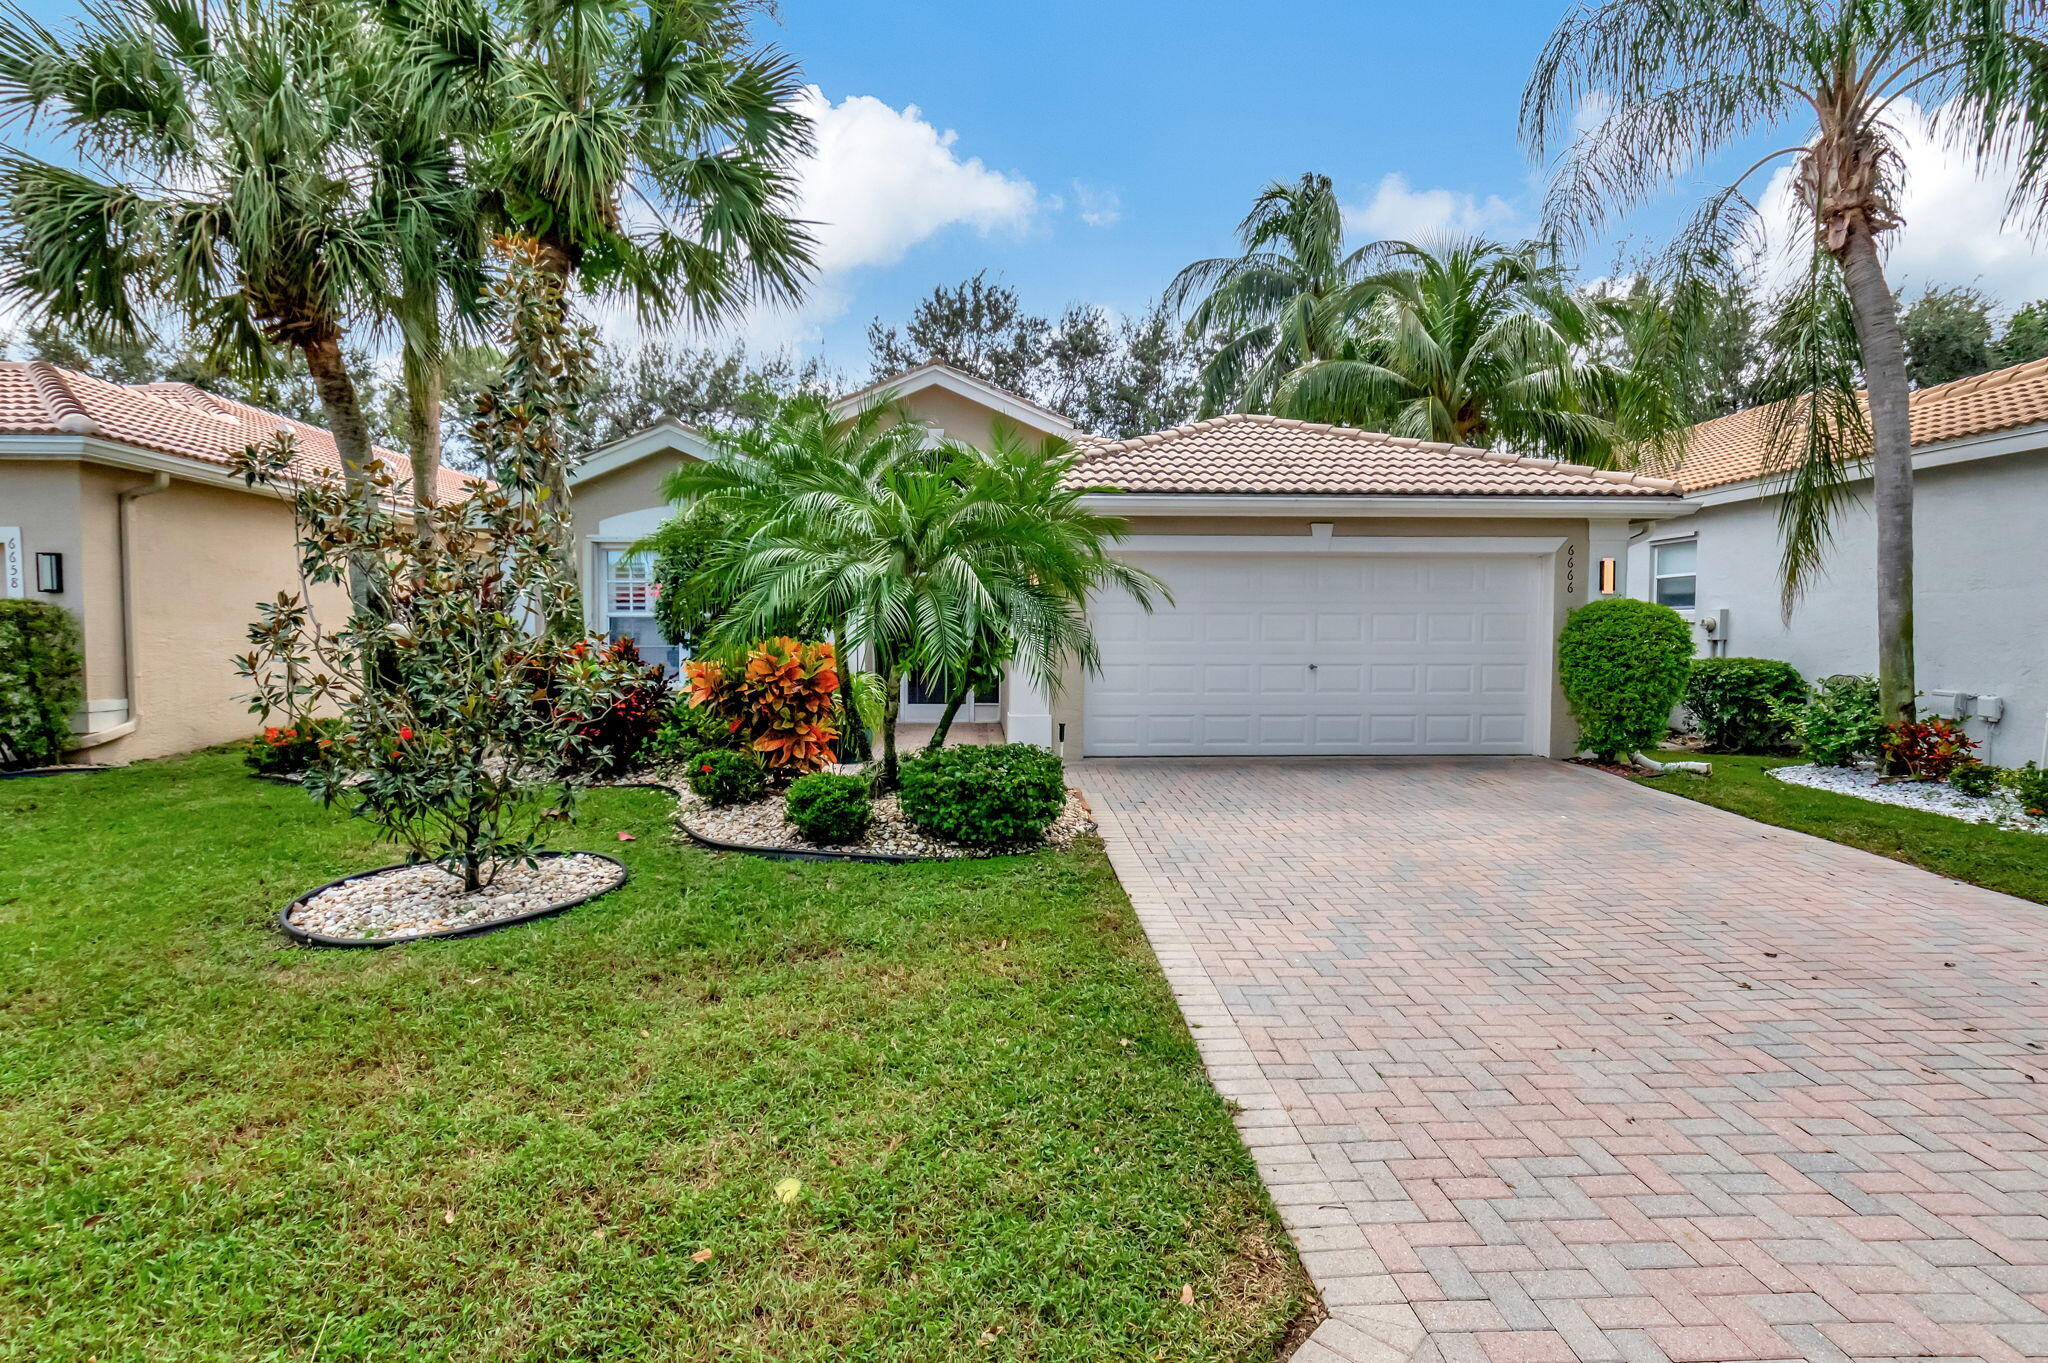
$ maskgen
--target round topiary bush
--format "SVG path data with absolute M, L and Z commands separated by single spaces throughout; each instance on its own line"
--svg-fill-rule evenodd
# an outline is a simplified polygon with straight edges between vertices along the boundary
M 1028 744 L 948 747 L 910 759 L 901 766 L 900 804 L 907 819 L 919 830 L 932 836 L 973 847 L 1023 846 L 1038 841 L 1065 807 L 1066 789 L 1061 761 L 1050 749 Z
M 1584 605 L 1569 615 L 1559 637 L 1559 670 L 1563 691 L 1581 730 L 1580 746 L 1604 762 L 1628 761 L 1637 751 L 1654 746 L 1668 733 L 1670 714 L 1683 696 L 1694 649 L 1690 628 L 1675 609 L 1629 598 L 1613 598 Z
M 713 806 L 725 806 L 757 800 L 764 794 L 767 782 L 765 769 L 758 758 L 747 752 L 714 749 L 701 751 L 691 759 L 687 777 L 692 791 Z
M 866 778 L 822 771 L 799 777 L 790 787 L 785 800 L 785 812 L 789 821 L 807 841 L 826 846 L 858 841 L 865 836 L 873 820 L 872 794 Z
M 1785 748 L 1792 739 L 1793 726 L 1787 708 L 1803 702 L 1807 690 L 1801 675 L 1788 663 L 1774 659 L 1739 657 L 1714 657 L 1693 660 L 1686 685 L 1683 702 L 1696 723 L 1703 742 L 1709 751 L 1732 753 L 1766 753 Z

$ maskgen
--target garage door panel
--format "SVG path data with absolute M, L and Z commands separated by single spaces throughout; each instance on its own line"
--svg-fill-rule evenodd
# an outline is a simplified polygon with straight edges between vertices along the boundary
M 1107 601 L 1094 617 L 1104 653 L 1103 672 L 1086 683 L 1086 751 L 1092 755 L 1525 752 L 1533 750 L 1533 694 L 1548 672 L 1537 655 L 1538 559 L 1512 556 L 1297 556 L 1253 554 L 1143 556 L 1137 563 L 1167 581 L 1175 601 L 1151 614 Z

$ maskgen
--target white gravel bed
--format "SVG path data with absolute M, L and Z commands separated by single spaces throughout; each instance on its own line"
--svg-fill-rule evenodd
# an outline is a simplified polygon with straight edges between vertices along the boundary
M 501 867 L 492 881 L 474 894 L 464 894 L 461 878 L 431 863 L 395 868 L 358 876 L 321 892 L 292 909 L 289 920 L 294 928 L 328 937 L 373 940 L 474 927 L 580 899 L 617 886 L 626 878 L 624 868 L 602 857 L 579 853 L 539 858 L 537 865 L 514 864 Z
M 1883 781 L 1871 767 L 1838 767 L 1807 764 L 1774 768 L 1767 774 L 1786 783 L 1847 795 L 1877 803 L 1916 809 L 1972 823 L 1990 823 L 2014 830 L 2048 834 L 2048 822 L 2027 816 L 2009 791 L 1982 797 L 1966 796 L 1939 782 Z
M 677 820 L 685 829 L 712 840 L 764 848 L 891 854 L 935 859 L 1001 855 L 1003 851 L 972 848 L 926 836 L 910 826 L 895 795 L 882 796 L 874 801 L 874 822 L 863 842 L 824 846 L 806 841 L 784 816 L 784 798 L 780 793 L 750 804 L 712 808 L 684 786 L 678 803 Z M 1064 811 L 1048 828 L 1042 846 L 1068 849 L 1079 836 L 1096 828 L 1080 793 L 1070 787 Z

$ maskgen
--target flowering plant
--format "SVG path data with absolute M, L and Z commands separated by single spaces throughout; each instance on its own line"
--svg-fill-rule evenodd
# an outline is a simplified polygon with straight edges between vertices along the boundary
M 725 663 L 713 659 L 686 664 L 690 705 L 706 707 L 729 719 L 730 730 L 743 738 L 771 769 L 801 773 L 817 770 L 835 761 L 834 743 L 841 733 L 835 716 L 840 684 L 835 648 L 830 642 L 806 642 L 786 637 L 763 640 L 751 649 L 736 676 Z

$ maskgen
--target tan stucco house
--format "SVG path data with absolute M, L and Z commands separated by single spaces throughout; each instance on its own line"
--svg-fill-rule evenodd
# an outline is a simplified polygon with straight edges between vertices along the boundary
M 0 362 L 0 595 L 46 599 L 66 607 L 80 623 L 85 645 L 84 705 L 74 720 L 76 760 L 115 763 L 179 752 L 244 736 L 256 726 L 230 660 L 246 649 L 246 631 L 259 601 L 300 588 L 291 507 L 277 491 L 247 488 L 228 466 L 235 453 L 286 430 L 297 442 L 296 478 L 333 479 L 341 466 L 327 431 L 179 383 L 118 385 L 41 362 Z M 441 496 L 461 495 L 463 476 L 443 469 Z M 315 602 L 338 618 L 346 609 L 338 591 Z M 401 455 L 380 451 L 402 474 L 407 467 Z
M 1149 613 L 1117 597 L 1095 607 L 1104 666 L 1047 694 L 1013 669 L 998 696 L 980 697 L 970 719 L 1000 723 L 1010 740 L 1049 744 L 1066 756 L 1317 754 L 1572 754 L 1577 734 L 1557 688 L 1555 639 L 1566 612 L 1592 598 L 1627 593 L 1628 545 L 1651 527 L 1692 510 L 1669 481 L 1258 415 L 1231 415 L 1115 443 L 1081 435 L 1059 415 L 940 364 L 918 367 L 841 401 L 847 410 L 879 389 L 893 392 L 911 417 L 952 438 L 985 443 L 995 422 L 1074 440 L 1084 450 L 1074 475 L 1101 509 L 1129 518 L 1132 533 L 1120 553 L 1166 582 L 1174 599 Z M 660 649 L 646 567 L 623 551 L 668 515 L 657 487 L 678 460 L 706 457 L 710 448 L 698 431 L 669 422 L 597 452 L 572 482 L 589 624 Z M 938 707 L 913 690 L 905 719 L 935 718 Z

